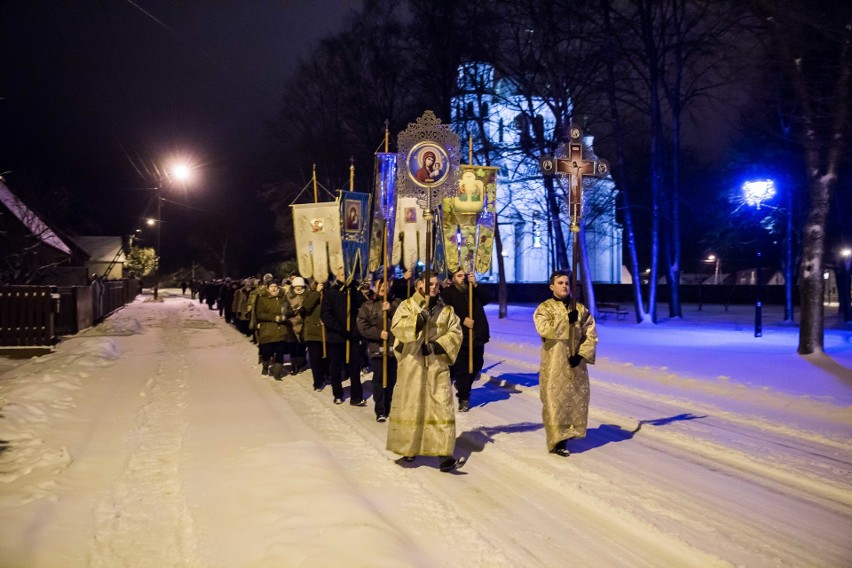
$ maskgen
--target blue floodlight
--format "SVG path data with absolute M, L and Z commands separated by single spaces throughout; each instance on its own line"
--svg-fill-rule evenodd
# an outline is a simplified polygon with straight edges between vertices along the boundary
M 759 210 L 762 203 L 772 198 L 776 193 L 774 181 L 768 179 L 764 179 L 744 182 L 742 187 L 744 194 L 745 203 Z M 758 246 L 757 255 L 757 263 L 755 271 L 756 288 L 755 313 L 755 328 L 754 337 L 762 337 L 762 293 L 761 270 L 761 252 Z
M 746 203 L 751 206 L 755 206 L 759 210 L 762 202 L 767 201 L 775 195 L 776 191 L 774 181 L 767 179 L 763 180 L 748 181 L 744 182 L 742 187 L 744 194 Z

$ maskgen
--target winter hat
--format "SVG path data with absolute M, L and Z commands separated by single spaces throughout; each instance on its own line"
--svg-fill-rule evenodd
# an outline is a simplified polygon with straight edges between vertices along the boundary
M 267 282 L 267 286 L 274 284 L 276 285 L 280 285 L 280 284 L 279 280 L 273 277 Z
M 272 274 L 270 273 L 268 273 L 263 276 L 263 282 L 265 283 L 269 283 L 274 278 Z
M 306 283 L 304 279 L 301 276 L 297 276 L 291 279 L 291 286 L 294 287 L 306 287 Z

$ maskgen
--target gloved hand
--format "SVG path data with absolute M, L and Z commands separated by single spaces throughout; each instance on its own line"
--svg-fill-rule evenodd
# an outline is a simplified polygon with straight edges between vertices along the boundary
M 421 347 L 421 352 L 424 357 L 430 355 L 439 355 L 445 353 L 444 349 L 438 343 L 433 341 L 434 342 L 425 342 Z
M 575 368 L 579 365 L 582 360 L 582 357 L 578 354 L 574 354 L 576 355 L 570 356 L 568 360 L 571 367 L 571 368 Z
M 574 309 L 575 310 L 570 311 L 568 315 L 568 320 L 570 324 L 575 324 L 578 320 L 578 310 Z
M 428 320 L 430 314 L 428 310 L 424 309 L 417 314 L 415 328 L 416 332 L 422 330 Z

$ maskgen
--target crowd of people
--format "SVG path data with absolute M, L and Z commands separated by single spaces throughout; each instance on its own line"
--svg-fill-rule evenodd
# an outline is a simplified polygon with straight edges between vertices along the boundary
M 192 298 L 206 304 L 257 345 L 260 374 L 278 381 L 310 369 L 314 391 L 321 392 L 330 385 L 334 404 L 343 404 L 346 398 L 344 383 L 349 381 L 348 403 L 355 408 L 368 406 L 363 380 L 369 376 L 376 422 L 388 424 L 387 449 L 401 456 L 400 463 L 412 462 L 418 456 L 438 456 L 441 471 L 452 471 L 459 466 L 455 456 L 455 412 L 470 411 L 471 391 L 483 368 L 485 344 L 490 340 L 489 326 L 484 307 L 491 300 L 473 275 L 460 270 L 442 283 L 424 273 L 414 276 L 409 270 L 396 280 L 347 281 L 341 265 L 329 281 L 306 280 L 294 272 L 282 283 L 272 274 L 240 280 L 191 281 L 180 284 L 185 295 L 188 288 Z M 542 412 L 548 452 L 568 457 L 567 440 L 585 437 L 589 402 L 589 380 L 586 365 L 594 363 L 597 337 L 594 318 L 586 307 L 572 299 L 569 274 L 557 270 L 548 281 L 553 297 L 536 308 L 533 321 L 542 340 L 540 377 Z M 453 384 L 456 392 L 457 408 L 453 401 Z

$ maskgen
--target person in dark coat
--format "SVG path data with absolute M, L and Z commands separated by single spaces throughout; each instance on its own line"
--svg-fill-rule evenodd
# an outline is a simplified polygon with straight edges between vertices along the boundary
M 489 302 L 488 295 L 478 288 L 474 273 L 465 274 L 464 270 L 459 270 L 454 273 L 451 284 L 441 291 L 441 296 L 445 303 L 451 307 L 462 322 L 464 337 L 459 354 L 450 370 L 456 388 L 460 412 L 468 412 L 472 385 L 481 371 L 484 363 L 484 347 L 490 338 L 489 324 L 483 306 Z M 471 351 L 469 335 L 471 328 L 473 332 L 473 369 L 469 365 L 469 358 Z M 468 287 L 473 288 L 473 311 L 469 310 Z
M 182 290 L 182 295 L 185 295 L 188 285 L 186 281 L 182 281 L 180 285 L 180 286 Z
M 344 268 L 339 266 L 334 283 L 325 291 L 321 309 L 321 317 L 326 333 L 327 357 L 335 404 L 342 404 L 344 396 L 342 382 L 348 378 L 350 382 L 350 404 L 354 406 L 365 406 L 366 402 L 363 397 L 363 391 L 360 377 L 361 369 L 360 335 L 357 330 L 357 314 L 365 296 L 359 291 L 357 282 L 345 283 Z
M 412 278 L 413 274 L 411 270 L 403 269 L 402 278 L 392 280 L 391 288 L 391 292 L 393 296 L 401 301 L 403 301 L 412 295 L 413 291 L 413 285 Z
M 281 380 L 283 376 L 283 369 L 284 357 L 287 352 L 287 347 L 292 338 L 292 333 L 285 314 L 288 308 L 286 297 L 277 280 L 272 279 L 268 284 L 266 290 L 258 294 L 255 307 L 258 326 L 257 338 L 265 372 L 261 374 L 269 374 L 277 380 Z
M 233 309 L 234 296 L 239 286 L 239 281 L 227 279 L 225 287 L 223 285 L 222 297 L 219 303 L 220 308 L 224 310 L 224 317 L 226 322 L 229 323 L 235 322 L 235 315 Z
M 397 373 L 396 359 L 392 352 L 394 337 L 390 330 L 393 316 L 400 302 L 389 294 L 386 303 L 384 296 L 386 285 L 385 280 L 377 280 L 370 298 L 363 303 L 359 310 L 357 318 L 357 329 L 367 344 L 367 355 L 372 371 L 372 387 L 376 420 L 385 423 L 390 412 L 393 390 L 396 383 Z M 386 387 L 383 384 L 385 363 L 387 367 Z
M 302 301 L 304 333 L 312 375 L 314 390 L 318 392 L 323 389 L 327 372 L 327 359 L 324 354 L 323 339 L 323 327 L 321 317 L 321 305 L 324 282 L 317 282 L 312 284 L 305 293 Z
M 285 291 L 285 297 L 287 301 L 287 307 L 284 315 L 290 328 L 291 335 L 288 346 L 291 366 L 289 375 L 297 375 L 306 365 L 306 345 L 304 337 L 304 317 L 305 311 L 303 307 L 306 284 L 305 280 L 298 275 L 290 278 L 290 286 Z
M 249 278 L 243 279 L 243 287 L 235 290 L 231 308 L 235 324 L 238 330 L 245 335 L 251 335 L 249 328 L 248 300 L 255 285 L 255 279 Z
M 219 291 L 221 284 L 218 280 L 207 281 L 207 283 L 205 286 L 205 301 L 207 305 L 209 310 L 214 310 L 216 309 L 215 305 L 219 295 Z

